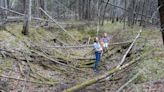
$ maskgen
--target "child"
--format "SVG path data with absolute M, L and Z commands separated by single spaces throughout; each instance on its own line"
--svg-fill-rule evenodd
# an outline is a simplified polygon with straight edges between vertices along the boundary
M 101 54 L 103 50 L 103 49 L 99 41 L 99 39 L 100 38 L 96 37 L 94 43 L 95 54 L 96 60 L 95 64 L 93 68 L 95 72 L 98 72 L 97 67 L 99 63 L 101 58 Z
M 108 33 L 104 33 L 104 34 L 101 40 L 103 43 L 103 48 L 107 49 L 109 45 L 110 41 L 110 39 L 108 35 L 106 34 Z

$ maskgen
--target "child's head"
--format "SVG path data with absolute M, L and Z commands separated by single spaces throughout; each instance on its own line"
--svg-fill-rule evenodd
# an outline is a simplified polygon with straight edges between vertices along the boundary
M 107 37 L 107 33 L 105 31 L 104 33 L 104 37 Z
M 97 37 L 95 37 L 94 42 L 98 42 L 99 40 L 99 38 Z

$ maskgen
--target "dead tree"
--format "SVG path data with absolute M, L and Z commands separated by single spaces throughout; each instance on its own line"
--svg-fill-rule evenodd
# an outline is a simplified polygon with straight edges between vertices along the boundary
M 25 35 L 28 35 L 29 33 L 29 27 L 31 19 L 31 2 L 32 4 L 31 0 L 24 0 L 25 10 L 24 22 L 23 27 L 22 33 Z
M 158 6 L 161 8 L 159 10 L 160 16 L 161 28 L 163 40 L 163 45 L 164 43 L 164 0 L 158 0 Z

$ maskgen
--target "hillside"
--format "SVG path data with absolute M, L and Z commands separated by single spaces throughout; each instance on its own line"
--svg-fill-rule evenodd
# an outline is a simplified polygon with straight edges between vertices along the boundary
M 99 35 L 104 32 L 108 32 L 112 36 L 111 42 L 111 46 L 103 55 L 100 66 L 100 74 L 95 74 L 92 68 L 94 61 L 94 55 L 93 48 L 85 45 L 93 44 L 93 40 L 96 34 L 96 25 L 73 26 L 67 28 L 69 34 L 70 34 L 75 38 L 73 39 L 63 31 L 53 25 L 47 28 L 30 26 L 30 36 L 25 36 L 21 34 L 22 28 L 22 23 L 7 24 L 6 30 L 0 30 L 0 50 L 1 54 L 0 59 L 0 80 L 1 78 L 0 86 L 1 90 L 13 92 L 19 92 L 25 89 L 28 92 L 46 92 L 44 91 L 53 92 L 60 92 L 75 85 L 83 82 L 87 80 L 103 74 L 117 66 L 120 61 L 130 45 L 132 40 L 133 40 L 141 28 L 137 26 L 131 27 L 126 27 L 126 29 L 123 29 L 123 24 L 116 22 L 117 23 L 105 22 L 104 26 L 102 26 Z M 163 49 L 162 40 L 159 29 L 152 27 L 143 28 L 143 31 L 127 57 L 125 63 L 135 60 L 138 62 L 131 65 L 131 66 L 118 72 L 111 78 L 101 81 L 80 91 L 81 92 L 114 92 L 120 88 L 124 84 L 138 73 L 137 77 L 124 88 L 124 92 L 154 92 L 155 89 L 158 92 L 162 92 L 164 89 L 161 87 L 164 85 L 163 81 L 164 75 L 164 71 L 163 67 L 164 63 L 164 53 Z M 121 43 L 115 45 L 113 43 Z M 160 81 L 157 83 L 153 81 L 155 81 Z M 121 42 L 127 42 L 122 44 Z M 92 38 L 89 40 L 87 39 Z

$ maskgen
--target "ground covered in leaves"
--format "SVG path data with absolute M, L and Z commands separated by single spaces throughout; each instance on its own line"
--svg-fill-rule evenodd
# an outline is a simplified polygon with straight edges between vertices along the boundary
M 115 67 L 120 61 L 123 56 L 130 45 L 130 42 L 128 43 L 116 45 L 111 45 L 109 49 L 104 52 L 99 69 L 100 73 L 96 75 L 92 69 L 94 62 L 94 53 L 92 47 L 76 47 L 77 46 L 92 44 L 93 42 L 93 38 L 96 34 L 96 26 L 92 25 L 74 26 L 67 28 L 69 34 L 71 34 L 75 39 L 72 38 L 63 31 L 53 26 L 44 28 L 40 27 L 31 26 L 29 36 L 23 36 L 21 33 L 22 27 L 22 23 L 7 24 L 6 30 L 0 30 L 0 70 L 0 89 L 4 91 L 11 92 L 21 92 L 25 91 L 30 92 L 60 92 L 66 89 L 84 81 L 103 74 L 108 71 Z M 80 91 L 81 92 L 116 92 L 118 89 L 135 75 L 138 73 L 140 74 L 127 86 L 123 90 L 126 92 L 155 92 L 154 90 L 158 90 L 156 92 L 160 92 L 164 91 L 163 87 L 164 83 L 163 81 L 164 75 L 164 51 L 161 38 L 160 33 L 157 28 L 147 27 L 149 28 L 143 28 L 143 32 L 142 32 L 140 37 L 130 53 L 128 55 L 125 63 L 137 59 L 139 61 L 126 69 L 119 72 L 115 74 L 112 78 L 103 80 L 99 82 Z M 111 43 L 117 43 L 129 41 L 132 41 L 135 37 L 140 29 L 140 27 L 136 26 L 132 27 L 127 27 L 123 30 L 123 24 L 119 23 L 113 23 L 107 22 L 101 29 L 100 35 L 103 32 L 108 32 L 111 36 Z M 71 46 L 76 46 L 75 48 L 71 48 Z M 140 59 L 136 58 L 140 57 Z

